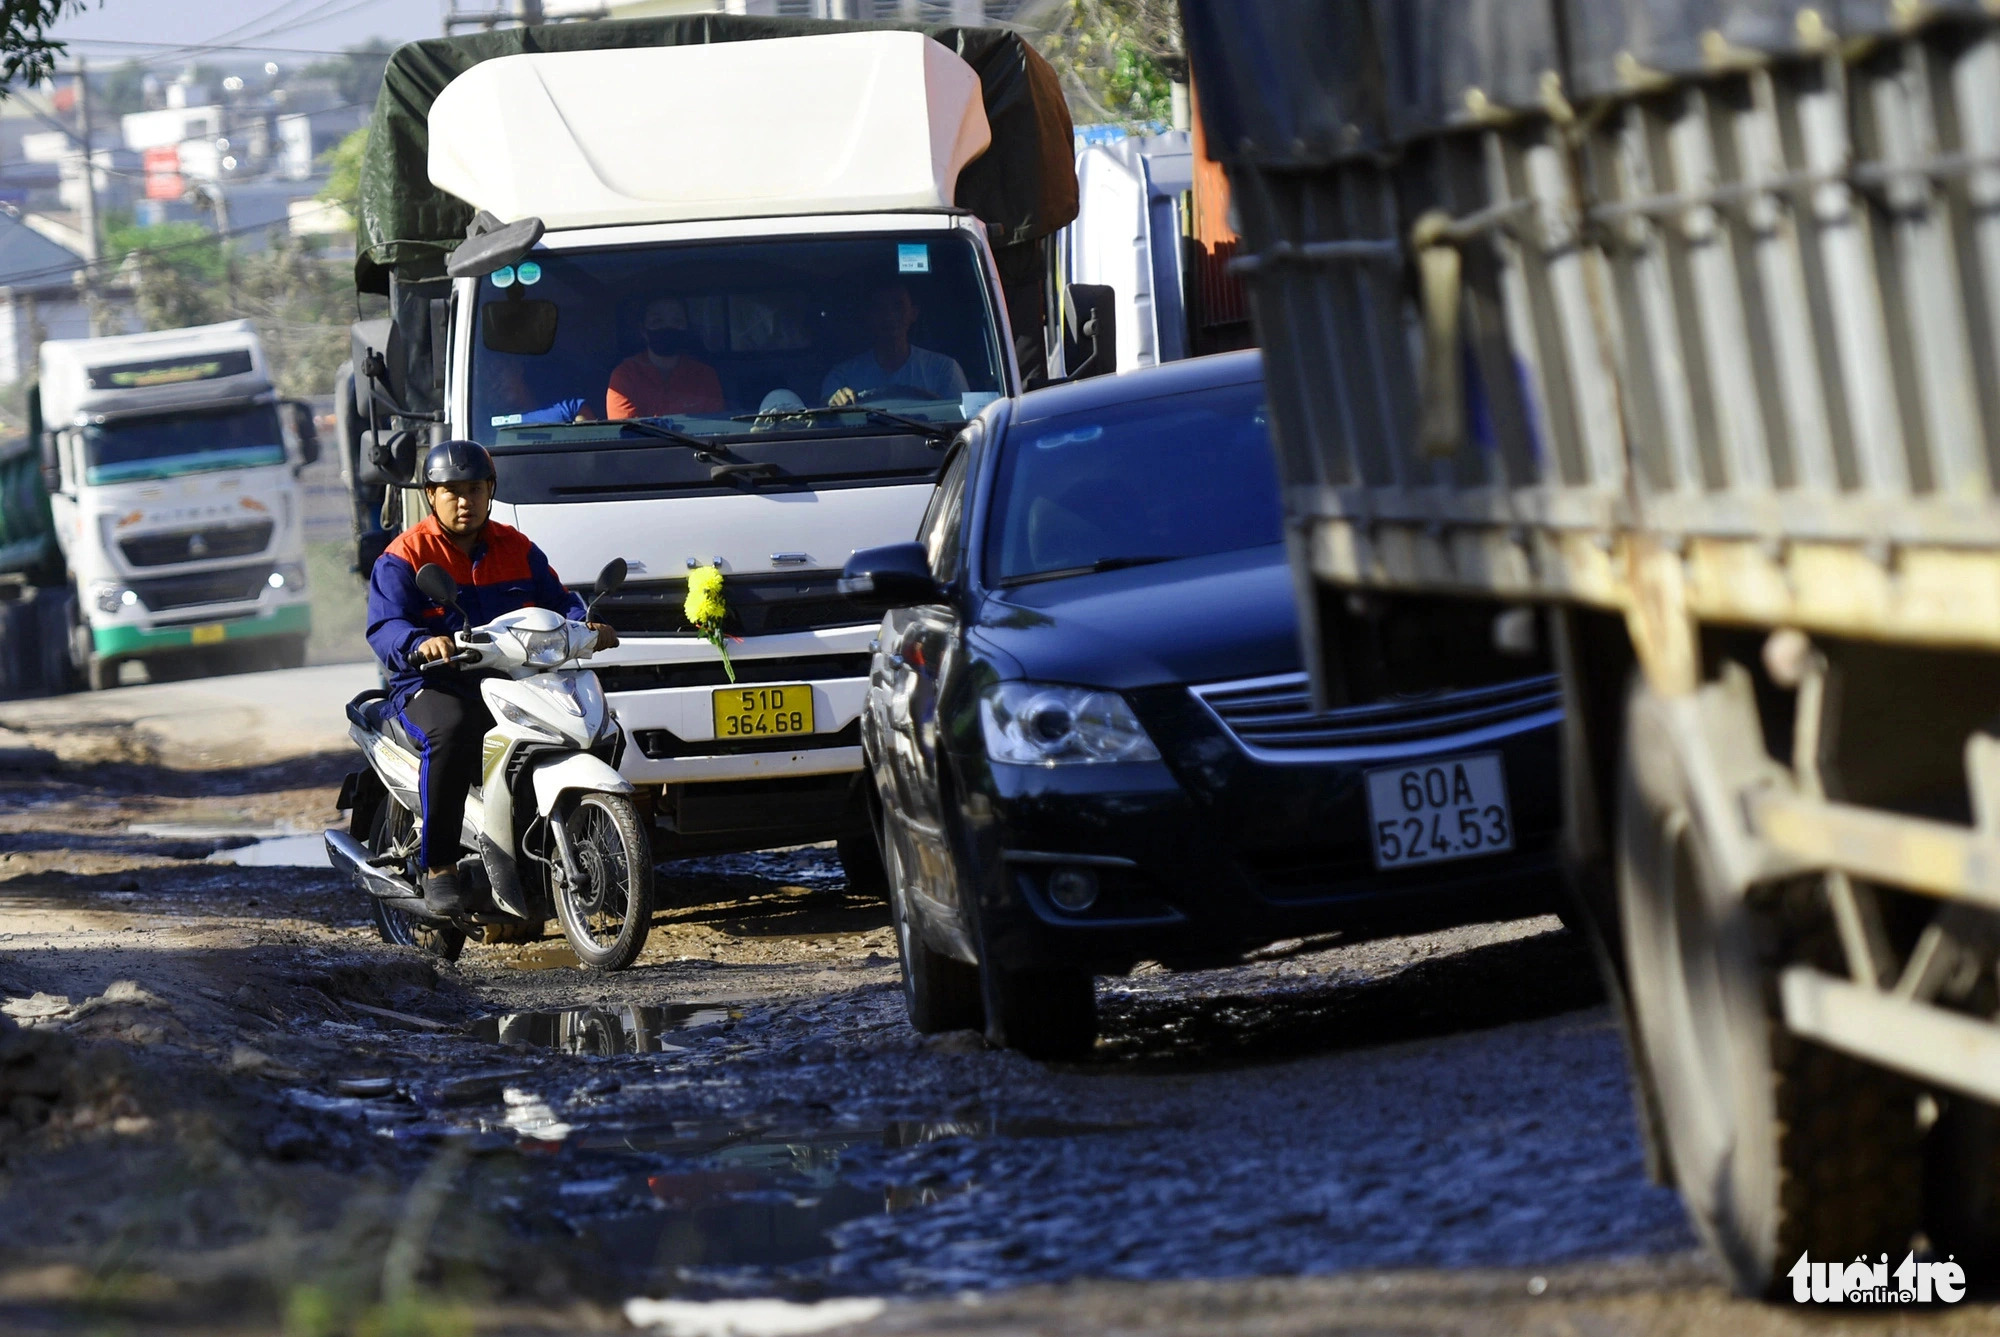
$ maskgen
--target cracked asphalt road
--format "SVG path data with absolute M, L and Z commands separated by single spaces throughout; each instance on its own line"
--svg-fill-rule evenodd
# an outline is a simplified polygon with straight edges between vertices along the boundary
M 215 684 L 176 703 L 142 689 L 0 709 L 0 1050 L 0 1330 L 31 1332 L 617 1331 L 629 1298 L 890 1301 L 857 1332 L 1791 1332 L 1799 1316 L 1727 1298 L 1668 1192 L 1646 1182 L 1619 1040 L 1584 953 L 1552 918 L 1365 943 L 1308 944 L 1224 971 L 1100 981 L 1105 1037 L 1089 1061 L 1051 1066 L 988 1050 L 971 1032 L 920 1038 L 904 1024 L 885 907 L 848 893 L 829 848 L 663 864 L 660 919 L 638 968 L 614 978 L 577 971 L 558 937 L 520 946 L 472 946 L 450 967 L 378 943 L 359 897 L 325 869 L 256 865 L 257 839 L 324 826 L 347 757 L 296 721 L 241 752 L 179 744 L 217 697 Z M 232 680 L 233 711 L 337 709 L 338 672 Z M 1898 1317 L 1899 1331 L 2000 1330 L 1991 1309 Z

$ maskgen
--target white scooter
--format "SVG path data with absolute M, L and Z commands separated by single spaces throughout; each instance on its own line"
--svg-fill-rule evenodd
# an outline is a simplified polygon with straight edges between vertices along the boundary
M 455 960 L 470 930 L 487 942 L 534 940 L 553 912 L 580 961 L 599 970 L 618 970 L 632 963 L 644 945 L 654 904 L 653 862 L 649 836 L 633 802 L 634 789 L 615 769 L 625 741 L 594 673 L 574 664 L 596 648 L 595 632 L 548 609 L 528 607 L 455 635 L 456 652 L 426 669 L 454 664 L 494 671 L 479 687 L 496 723 L 483 739 L 479 779 L 468 798 L 460 842 L 477 853 L 460 861 L 460 879 L 470 909 L 448 919 L 427 910 L 421 889 L 419 751 L 383 691 L 365 692 L 347 706 L 351 733 L 370 767 L 347 777 L 338 805 L 352 814 L 348 830 L 325 833 L 330 859 L 369 894 L 383 939 Z M 460 613 L 455 582 L 441 567 L 426 564 L 415 577 L 423 594 Z M 600 598 L 624 583 L 627 563 L 617 558 L 600 573 L 595 592 Z

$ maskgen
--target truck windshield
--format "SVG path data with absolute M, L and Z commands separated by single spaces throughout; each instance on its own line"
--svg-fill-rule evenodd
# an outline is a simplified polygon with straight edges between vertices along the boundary
M 1262 384 L 1250 382 L 1100 407 L 1089 412 L 1017 424 L 1008 432 L 988 524 L 987 573 L 992 585 L 1009 586 L 1105 570 L 1279 544 L 1283 541 L 1279 489 Z
M 936 423 L 958 423 L 1003 392 L 996 320 L 973 241 L 960 233 L 935 232 L 535 252 L 530 259 L 481 280 L 471 373 L 471 422 L 476 436 L 489 445 L 592 442 L 620 436 L 604 420 L 647 418 L 699 437 L 883 435 L 884 412 Z
M 216 470 L 285 464 L 286 457 L 276 406 L 264 404 L 203 411 L 181 409 L 170 414 L 110 420 L 84 427 L 86 483 L 96 485 Z

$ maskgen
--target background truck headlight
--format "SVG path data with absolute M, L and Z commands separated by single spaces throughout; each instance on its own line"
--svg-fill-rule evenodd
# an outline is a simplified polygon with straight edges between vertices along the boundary
M 980 712 L 987 751 L 991 760 L 1013 764 L 1048 765 L 1159 761 L 1160 754 L 1124 700 L 1115 693 L 1075 687 L 1009 682 L 989 688 L 982 697 Z
M 306 567 L 301 563 L 281 563 L 275 567 L 267 581 L 270 588 L 300 594 L 306 592 L 307 584 Z

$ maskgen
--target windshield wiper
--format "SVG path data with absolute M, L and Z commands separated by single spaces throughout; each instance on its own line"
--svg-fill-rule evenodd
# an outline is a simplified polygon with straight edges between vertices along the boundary
M 956 437 L 962 424 L 955 426 L 913 418 L 865 405 L 845 405 L 790 408 L 754 414 L 734 415 L 730 421 L 768 422 L 777 423 L 789 418 L 816 419 L 823 416 L 861 414 L 876 423 L 898 426 L 922 435 L 934 445 L 940 445 Z
M 1164 563 L 1179 559 L 1169 556 L 1133 556 L 1107 558 L 1088 564 L 1006 577 L 997 582 L 998 587 L 1007 588 L 1078 576 Z
M 639 418 L 605 420 L 598 425 L 634 428 L 642 434 L 694 448 L 699 451 L 710 451 L 717 445 L 714 440 L 695 436 L 647 419 Z

